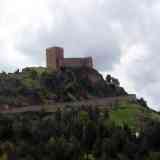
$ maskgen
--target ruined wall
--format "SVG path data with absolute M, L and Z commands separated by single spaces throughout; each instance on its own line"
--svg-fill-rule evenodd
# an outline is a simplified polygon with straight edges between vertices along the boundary
M 62 67 L 83 67 L 81 66 L 89 67 L 93 68 L 93 64 L 92 57 L 78 58 L 64 58 L 64 52 L 63 48 L 59 47 L 50 47 L 52 48 L 48 48 L 46 49 L 47 63 L 47 68 L 51 69 L 52 70 L 57 70 L 61 68 Z
M 92 58 L 90 57 L 86 58 L 65 58 L 64 61 L 63 65 L 66 67 L 79 67 L 84 66 L 93 68 L 91 67 L 93 67 Z

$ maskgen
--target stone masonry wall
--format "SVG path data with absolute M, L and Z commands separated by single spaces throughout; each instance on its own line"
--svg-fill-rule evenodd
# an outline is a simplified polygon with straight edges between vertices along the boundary
M 76 58 L 64 58 L 64 52 L 63 48 L 59 47 L 50 47 L 52 48 L 47 48 L 46 51 L 47 67 L 52 70 L 57 70 L 61 68 L 62 67 L 79 67 L 84 66 L 93 68 L 93 64 L 92 57 Z

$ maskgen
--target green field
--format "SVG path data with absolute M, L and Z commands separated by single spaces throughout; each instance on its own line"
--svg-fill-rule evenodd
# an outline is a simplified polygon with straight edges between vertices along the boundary
M 146 121 L 151 120 L 156 120 L 160 121 L 160 115 L 158 113 L 151 110 L 147 108 L 143 107 L 138 104 L 126 102 L 122 102 L 115 106 L 114 108 L 110 113 L 109 111 L 110 118 L 115 124 L 119 126 L 124 126 L 122 125 L 127 124 L 130 128 L 135 129 L 139 129 L 143 128 L 143 124 L 144 125 Z

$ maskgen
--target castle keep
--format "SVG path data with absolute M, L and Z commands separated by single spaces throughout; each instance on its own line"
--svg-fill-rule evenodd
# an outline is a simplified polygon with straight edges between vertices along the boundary
M 47 67 L 52 70 L 57 70 L 61 68 L 62 67 L 81 67 L 83 66 L 93 68 L 93 64 L 92 57 L 76 58 L 64 58 L 64 52 L 63 48 L 59 47 L 50 47 L 52 48 L 47 48 L 46 51 L 47 63 Z

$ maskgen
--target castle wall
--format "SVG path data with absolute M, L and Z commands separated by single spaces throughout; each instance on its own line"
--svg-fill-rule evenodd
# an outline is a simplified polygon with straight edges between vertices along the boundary
M 92 57 L 78 58 L 64 58 L 64 53 L 63 48 L 57 47 L 50 47 L 52 48 L 48 48 L 46 49 L 47 63 L 47 68 L 51 69 L 52 70 L 57 70 L 61 68 L 62 67 L 80 67 L 84 66 L 86 67 L 90 67 L 92 68 L 93 66 Z
M 86 67 L 90 67 L 93 68 L 93 62 L 92 57 L 88 57 L 84 59 L 83 58 L 83 63 Z
M 82 59 L 80 58 L 65 58 L 64 61 L 63 65 L 66 67 L 79 67 L 84 64 L 82 64 Z
M 83 66 L 88 67 L 93 67 L 92 60 L 92 58 L 90 57 L 86 58 L 65 58 L 64 61 L 63 65 L 66 67 L 79 67 Z

